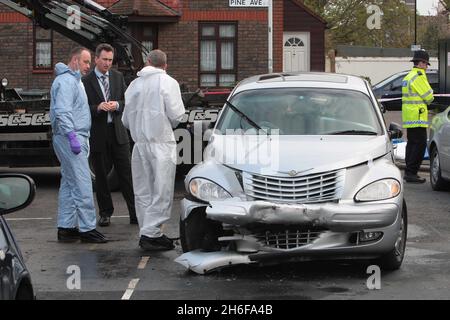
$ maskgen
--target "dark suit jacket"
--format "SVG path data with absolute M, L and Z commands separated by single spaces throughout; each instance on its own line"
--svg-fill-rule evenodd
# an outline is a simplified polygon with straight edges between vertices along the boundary
M 104 101 L 104 97 L 96 75 L 94 71 L 92 71 L 82 79 L 88 99 L 88 102 L 90 106 L 92 118 L 92 124 L 90 134 L 90 144 L 91 152 L 102 152 L 106 151 L 107 121 L 107 112 L 103 111 L 98 112 L 97 108 L 100 103 Z M 119 72 L 111 69 L 109 72 L 110 90 L 110 101 L 119 101 L 119 111 L 112 112 L 113 121 L 114 125 L 117 142 L 119 144 L 125 144 L 129 143 L 128 133 L 121 120 L 122 114 L 124 107 L 124 95 L 126 88 L 126 86 L 123 75 Z

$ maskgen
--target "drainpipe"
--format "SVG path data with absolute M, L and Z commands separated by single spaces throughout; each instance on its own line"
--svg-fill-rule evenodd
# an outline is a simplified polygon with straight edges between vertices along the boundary
M 268 72 L 271 73 L 273 72 L 273 0 L 268 0 Z

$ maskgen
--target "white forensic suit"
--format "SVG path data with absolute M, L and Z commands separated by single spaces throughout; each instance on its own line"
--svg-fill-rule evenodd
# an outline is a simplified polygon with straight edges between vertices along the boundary
M 185 111 L 178 82 L 167 74 L 164 70 L 150 66 L 146 66 L 137 74 L 138 78 L 131 83 L 125 93 L 125 106 L 122 117 L 123 125 L 130 130 L 131 136 L 135 143 L 132 154 L 132 174 L 135 199 L 136 212 L 140 228 L 140 236 L 155 238 L 162 236 L 161 226 L 170 219 L 174 190 L 174 185 L 176 169 L 176 142 L 173 129 L 184 115 Z

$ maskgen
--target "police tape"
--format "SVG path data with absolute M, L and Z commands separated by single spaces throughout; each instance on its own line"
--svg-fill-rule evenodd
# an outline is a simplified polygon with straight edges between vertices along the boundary
M 393 98 L 379 99 L 376 101 L 381 102 L 386 102 L 400 100 L 403 98 L 401 97 L 397 97 L 399 98 Z M 433 94 L 434 97 L 450 97 L 450 94 Z

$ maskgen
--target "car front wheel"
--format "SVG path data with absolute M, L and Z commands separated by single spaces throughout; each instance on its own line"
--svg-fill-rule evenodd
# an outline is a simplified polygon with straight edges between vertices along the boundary
M 441 173 L 440 161 L 438 149 L 434 147 L 431 152 L 430 157 L 430 180 L 431 186 L 433 190 L 438 191 L 447 190 L 449 186 L 449 183 L 442 178 Z
M 221 248 L 218 238 L 222 231 L 221 224 L 213 221 L 206 218 L 205 208 L 199 208 L 193 210 L 186 219 L 182 220 L 181 217 L 179 226 L 180 230 L 180 240 L 183 252 L 187 252 L 199 249 L 206 251 L 219 251 Z
M 403 202 L 400 227 L 398 231 L 397 239 L 395 243 L 394 247 L 391 251 L 386 254 L 382 256 L 374 262 L 383 270 L 395 270 L 399 269 L 401 265 L 404 258 L 406 246 L 407 234 L 407 210 L 406 203 L 404 200 Z

